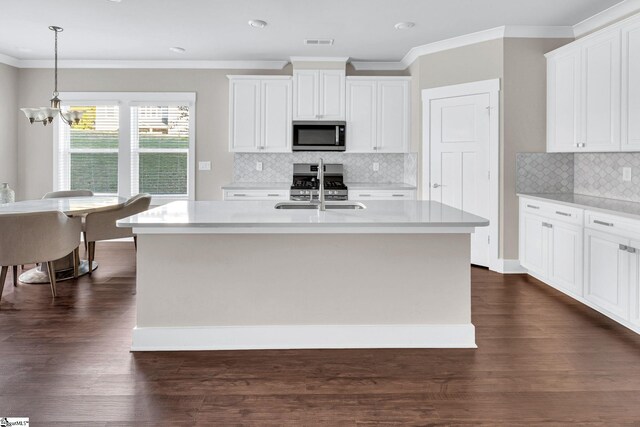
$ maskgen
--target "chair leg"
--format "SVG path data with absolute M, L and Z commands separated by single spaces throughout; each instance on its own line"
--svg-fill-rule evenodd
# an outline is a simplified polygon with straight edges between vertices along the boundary
M 89 242 L 88 245 L 88 255 L 89 271 L 89 275 L 93 274 L 92 273 L 92 266 L 95 254 L 95 243 L 97 242 Z
M 87 239 L 86 232 L 83 232 L 82 231 L 84 244 L 85 254 L 88 254 L 88 244 Z
M 1 299 L 5 281 L 8 269 L 8 266 L 2 266 L 0 272 L 0 299 Z
M 17 287 L 18 279 L 18 267 L 19 266 L 15 265 L 13 267 L 12 265 L 13 279 L 13 283 L 14 287 Z
M 47 261 L 47 267 L 49 275 L 52 294 L 54 298 L 57 296 L 55 270 L 53 261 L 49 261 L 48 263 Z
M 73 254 L 73 258 L 74 278 L 78 278 L 79 274 L 79 270 L 80 256 L 79 247 L 78 247 L 74 249 Z

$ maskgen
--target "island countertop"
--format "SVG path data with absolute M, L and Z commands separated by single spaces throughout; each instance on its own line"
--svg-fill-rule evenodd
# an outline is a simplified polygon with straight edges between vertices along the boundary
M 268 201 L 178 201 L 118 221 L 118 227 L 132 227 L 137 234 L 210 233 L 323 233 L 331 232 L 342 233 L 470 233 L 477 227 L 488 226 L 488 220 L 446 205 L 430 201 L 366 201 L 364 210 L 340 209 L 321 211 L 313 209 L 275 209 L 276 203 Z

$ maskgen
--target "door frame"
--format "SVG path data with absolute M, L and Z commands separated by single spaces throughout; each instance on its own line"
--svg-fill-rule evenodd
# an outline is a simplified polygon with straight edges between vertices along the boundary
M 490 153 L 489 158 L 490 188 L 489 269 L 493 271 L 502 272 L 499 259 L 499 218 L 500 184 L 500 90 L 501 80 L 497 78 L 488 80 L 440 87 L 422 90 L 422 167 L 421 192 L 423 200 L 431 200 L 430 151 L 431 147 L 430 134 L 431 128 L 430 124 L 431 102 L 439 99 L 484 94 L 489 94 L 490 100 L 490 121 L 489 126 L 490 132 L 489 141 Z

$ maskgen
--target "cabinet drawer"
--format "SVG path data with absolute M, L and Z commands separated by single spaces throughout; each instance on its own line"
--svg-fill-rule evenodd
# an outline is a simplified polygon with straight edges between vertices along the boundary
M 257 201 L 262 200 L 289 200 L 289 191 L 280 189 L 278 190 L 224 190 L 224 200 L 236 201 L 247 200 Z
M 550 203 L 531 199 L 521 198 L 521 208 L 522 212 L 535 214 L 547 218 L 578 225 L 582 225 L 584 220 L 584 211 L 581 209 L 563 205 Z
M 415 200 L 415 190 L 349 190 L 348 198 L 351 200 Z
M 592 229 L 629 237 L 633 234 L 633 237 L 640 237 L 640 221 L 628 218 L 612 215 L 590 211 L 586 211 L 586 226 Z

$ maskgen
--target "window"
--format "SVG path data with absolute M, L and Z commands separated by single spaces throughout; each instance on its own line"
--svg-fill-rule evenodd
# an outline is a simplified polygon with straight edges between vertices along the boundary
M 63 93 L 69 109 L 84 111 L 80 123 L 71 127 L 58 123 L 54 169 L 55 190 L 89 189 L 98 194 L 116 194 L 127 197 L 141 192 L 152 194 L 154 204 L 175 200 L 193 199 L 194 177 L 194 112 L 195 94 L 113 94 Z

